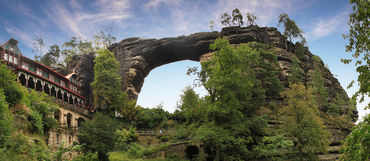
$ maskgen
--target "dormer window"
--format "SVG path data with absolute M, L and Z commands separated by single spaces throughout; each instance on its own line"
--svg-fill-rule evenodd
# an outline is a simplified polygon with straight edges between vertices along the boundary
M 10 49 L 11 52 L 14 52 L 14 48 L 12 46 Z

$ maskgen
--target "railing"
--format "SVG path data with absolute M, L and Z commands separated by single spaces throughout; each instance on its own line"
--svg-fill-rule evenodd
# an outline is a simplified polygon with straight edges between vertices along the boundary
M 135 132 L 141 135 L 152 136 L 163 134 L 173 134 L 177 131 L 163 130 L 138 130 Z

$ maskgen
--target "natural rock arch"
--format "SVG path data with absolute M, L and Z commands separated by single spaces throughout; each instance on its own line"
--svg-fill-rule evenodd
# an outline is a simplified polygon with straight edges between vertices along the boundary
M 197 33 L 187 36 L 181 36 L 173 38 L 155 39 L 150 39 L 130 38 L 123 40 L 120 42 L 112 45 L 109 49 L 114 52 L 116 59 L 121 63 L 120 74 L 122 78 L 122 89 L 126 91 L 131 99 L 137 99 L 138 94 L 141 90 L 145 78 L 153 68 L 170 63 L 185 60 L 199 61 L 202 55 L 210 52 L 209 46 L 217 37 L 222 36 L 228 38 L 231 44 L 237 44 L 255 41 L 283 48 L 285 47 L 284 41 L 285 39 L 276 28 L 252 26 L 243 28 L 241 27 L 232 27 L 224 28 L 220 33 L 216 32 L 207 32 Z M 292 43 L 287 45 L 291 47 Z

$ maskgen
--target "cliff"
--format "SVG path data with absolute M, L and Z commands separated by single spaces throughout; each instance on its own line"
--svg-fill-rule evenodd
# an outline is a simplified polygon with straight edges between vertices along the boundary
M 207 32 L 197 33 L 186 36 L 158 39 L 142 39 L 137 37 L 125 39 L 108 47 L 115 54 L 116 58 L 120 63 L 120 74 L 122 78 L 122 90 L 126 91 L 131 99 L 136 99 L 141 90 L 145 78 L 151 70 L 159 66 L 178 61 L 187 60 L 199 61 L 204 54 L 210 53 L 209 45 L 219 36 L 227 38 L 231 44 L 238 44 L 252 42 L 257 42 L 270 45 L 269 50 L 276 54 L 278 58 L 278 62 L 281 73 L 279 77 L 284 86 L 288 86 L 288 78 L 291 72 L 291 68 L 293 59 L 298 60 L 300 74 L 303 78 L 303 83 L 306 84 L 310 83 L 314 71 L 319 70 L 324 83 L 323 84 L 328 94 L 328 102 L 336 106 L 338 111 L 335 115 L 330 113 L 328 106 L 319 107 L 322 112 L 327 129 L 332 133 L 332 145 L 335 146 L 339 145 L 341 140 L 343 140 L 350 130 L 357 118 L 357 110 L 350 105 L 349 98 L 339 82 L 327 68 L 319 57 L 311 53 L 307 47 L 300 50 L 299 46 L 288 41 L 276 28 L 270 27 L 265 27 L 252 26 L 248 27 L 231 27 L 223 28 L 221 32 Z M 84 95 L 92 99 L 91 94 L 90 84 L 93 79 L 93 61 L 94 57 L 91 55 L 82 55 L 74 56 L 71 62 L 68 66 L 70 70 L 74 70 L 81 78 L 80 82 L 82 85 Z M 337 121 L 341 118 L 351 118 L 350 120 L 345 119 L 341 122 Z M 302 54 L 298 55 L 299 51 Z

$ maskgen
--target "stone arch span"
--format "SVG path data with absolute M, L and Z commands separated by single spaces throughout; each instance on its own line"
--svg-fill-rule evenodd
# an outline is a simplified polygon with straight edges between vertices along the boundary
M 205 32 L 197 33 L 186 36 L 158 39 L 142 39 L 137 37 L 125 39 L 118 43 L 114 44 L 108 48 L 115 54 L 116 58 L 120 63 L 120 74 L 122 78 L 122 89 L 126 91 L 131 99 L 137 99 L 138 95 L 143 85 L 145 77 L 147 76 L 152 69 L 170 63 L 185 60 L 189 60 L 198 61 L 202 55 L 210 52 L 209 45 L 218 37 L 226 37 L 232 45 L 254 41 L 282 48 L 285 48 L 285 39 L 276 28 L 268 27 L 248 26 L 250 27 L 231 27 L 223 28 L 221 32 Z M 86 89 L 81 93 L 87 93 L 91 91 L 90 84 L 93 79 L 93 75 L 91 75 L 93 68 L 93 55 L 88 55 L 74 56 L 68 67 L 70 71 L 74 70 L 81 78 L 78 83 L 81 83 L 82 89 Z M 288 49 L 293 46 L 290 42 L 288 45 Z M 93 97 L 90 95 L 85 95 L 90 99 Z

